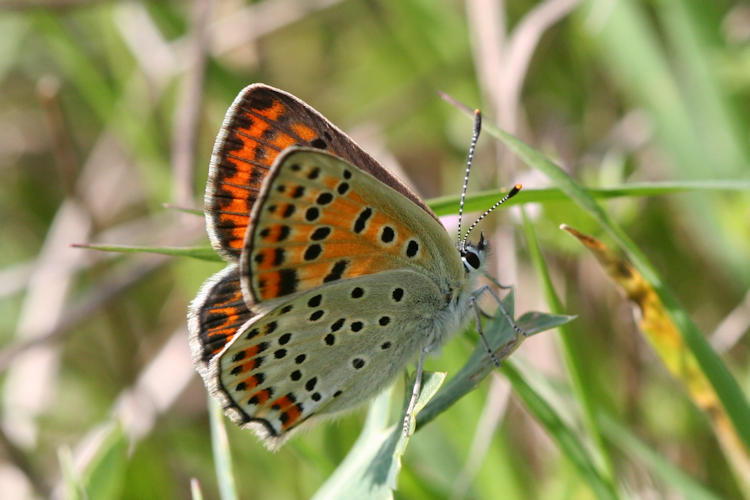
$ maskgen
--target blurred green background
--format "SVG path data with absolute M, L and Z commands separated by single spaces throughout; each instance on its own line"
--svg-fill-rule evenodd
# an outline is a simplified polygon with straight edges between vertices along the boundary
M 750 178 L 750 8 L 745 2 L 633 1 L 368 0 L 136 2 L 0 0 L 0 343 L 0 491 L 9 498 L 61 496 L 92 461 L 103 464 L 87 482 L 100 498 L 190 498 L 190 478 L 198 478 L 206 498 L 218 497 L 203 384 L 191 367 L 185 328 L 186 307 L 204 280 L 222 267 L 221 263 L 143 254 L 109 254 L 71 248 L 71 242 L 163 246 L 207 245 L 202 218 L 162 206 L 200 207 L 211 149 L 226 109 L 242 86 L 261 81 L 298 95 L 348 132 L 387 167 L 399 169 L 425 198 L 459 194 L 472 122 L 437 95 L 438 89 L 483 112 L 485 118 L 552 158 L 584 186 L 720 179 L 747 183 Z M 565 312 L 579 316 L 570 328 L 596 408 L 648 449 L 659 465 L 680 470 L 719 498 L 741 498 L 750 493 L 750 471 L 730 459 L 718 443 L 710 419 L 698 409 L 640 336 L 629 305 L 583 247 L 557 228 L 563 222 L 608 241 L 595 221 L 569 200 L 526 206 Z M 650 259 L 747 394 L 750 387 L 750 198 L 745 191 L 693 191 L 668 196 L 621 198 L 601 203 Z M 497 373 L 411 439 L 399 479 L 396 498 L 596 498 L 591 489 Z M 272 455 L 248 432 L 228 426 L 240 498 L 308 498 L 330 476 L 358 435 L 365 413 L 361 411 L 303 433 Z M 541 283 L 529 261 L 527 242 L 517 230 L 518 212 L 513 208 L 495 213 L 482 229 L 497 233 L 491 267 L 500 280 L 516 284 L 517 310 L 548 310 Z M 558 413 L 591 448 L 555 331 L 528 340 L 513 358 L 538 380 Z M 603 449 L 620 496 L 644 498 L 686 497 L 683 479 L 667 480 L 654 464 L 620 443 L 604 428 Z M 486 134 L 480 140 L 470 190 L 499 188 L 519 182 L 532 189 L 550 185 Z M 474 347 L 475 334 L 458 335 L 427 368 L 455 373 Z M 114 421 L 121 422 L 123 437 L 110 432 Z

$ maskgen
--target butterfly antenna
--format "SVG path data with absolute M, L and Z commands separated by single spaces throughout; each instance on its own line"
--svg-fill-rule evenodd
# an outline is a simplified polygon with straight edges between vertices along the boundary
M 481 111 L 475 108 L 474 115 L 474 123 L 473 134 L 469 150 L 463 185 L 459 207 L 459 213 L 457 237 L 457 243 L 462 250 L 466 241 L 465 237 L 462 243 L 461 236 L 461 229 L 463 212 L 471 167 L 476 146 L 481 130 Z
M 484 218 L 498 207 L 511 198 L 517 194 L 522 188 L 522 184 L 516 184 L 509 192 L 488 209 L 479 216 L 471 225 L 468 229 L 461 243 L 460 243 L 462 248 L 465 247 L 468 238 L 470 234 L 473 230 Z

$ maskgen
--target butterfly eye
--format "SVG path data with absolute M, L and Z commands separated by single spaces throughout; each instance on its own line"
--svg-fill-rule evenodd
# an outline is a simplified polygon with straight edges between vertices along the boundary
M 467 271 L 476 271 L 481 265 L 481 260 L 479 256 L 477 251 L 473 248 L 467 248 L 463 253 L 462 260 Z

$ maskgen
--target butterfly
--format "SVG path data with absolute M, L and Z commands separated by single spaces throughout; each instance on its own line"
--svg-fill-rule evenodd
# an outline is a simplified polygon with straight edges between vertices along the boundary
M 269 448 L 276 449 L 298 430 L 316 420 L 356 408 L 390 384 L 405 367 L 418 357 L 416 395 L 425 355 L 461 328 L 473 308 L 479 323 L 478 295 L 489 288 L 476 285 L 488 249 L 483 235 L 475 245 L 465 239 L 455 242 L 423 201 L 316 110 L 290 94 L 260 83 L 243 88 L 229 109 L 214 146 L 204 201 L 207 229 L 212 246 L 229 264 L 204 283 L 188 310 L 188 327 L 193 361 L 209 392 L 220 401 L 227 416 L 239 425 L 253 429 Z M 470 158 L 480 129 L 476 124 Z M 520 189 L 518 185 L 495 207 Z

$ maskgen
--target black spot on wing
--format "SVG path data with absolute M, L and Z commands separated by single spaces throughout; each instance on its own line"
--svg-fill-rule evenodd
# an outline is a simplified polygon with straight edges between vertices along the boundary
M 408 242 L 406 250 L 406 255 L 411 258 L 416 256 L 419 250 L 419 246 L 418 242 L 412 239 Z
M 323 240 L 329 236 L 331 232 L 331 228 L 326 226 L 322 226 L 317 228 L 312 234 L 310 238 L 314 241 L 319 241 Z
M 279 295 L 281 296 L 290 294 L 296 292 L 299 281 L 296 269 L 279 269 Z
M 325 282 L 335 281 L 336 280 L 341 279 L 348 265 L 348 260 L 338 260 L 334 265 L 328 275 L 325 276 L 323 280 Z
M 393 229 L 389 226 L 384 226 L 382 229 L 380 237 L 382 242 L 385 243 L 389 243 L 393 241 L 395 237 L 395 233 Z
M 303 258 L 307 261 L 311 261 L 317 259 L 321 254 L 323 249 L 320 244 L 314 243 L 316 244 L 312 244 L 306 248 Z
M 369 207 L 367 207 L 361 211 L 358 216 L 355 222 L 353 227 L 353 231 L 358 234 L 362 232 L 367 227 L 367 222 L 372 215 L 372 209 Z
M 307 303 L 308 306 L 312 308 L 317 307 L 319 306 L 322 300 L 322 295 L 318 294 L 309 299 Z
M 315 148 L 321 149 L 325 149 L 327 148 L 327 144 L 324 140 L 320 138 L 316 138 L 310 142 L 310 145 L 314 147 Z

